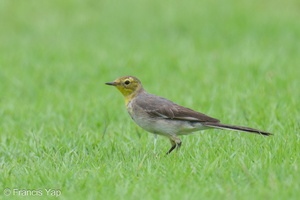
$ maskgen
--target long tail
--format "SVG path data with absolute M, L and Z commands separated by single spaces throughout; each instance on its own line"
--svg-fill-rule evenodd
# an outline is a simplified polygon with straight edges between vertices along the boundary
M 205 122 L 205 124 L 204 125 L 209 127 L 222 129 L 226 129 L 238 131 L 253 133 L 262 135 L 267 136 L 274 135 L 271 133 L 255 129 L 252 128 L 239 126 L 231 125 L 222 124 L 214 122 Z

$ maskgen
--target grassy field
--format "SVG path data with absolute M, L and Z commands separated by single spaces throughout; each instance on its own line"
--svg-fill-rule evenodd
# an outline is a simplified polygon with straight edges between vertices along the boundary
M 0 199 L 56 199 L 55 194 L 60 199 L 161 199 L 165 200 L 206 199 L 235 199 L 239 200 L 276 199 L 298 199 L 300 195 L 300 103 L 300 48 L 299 44 L 300 32 L 300 4 L 297 0 L 277 1 L 270 0 L 260 1 L 200 1 L 196 0 L 186 1 L 133 0 L 117 1 L 75 0 L 27 1 L 0 0 Z M 165 152 L 171 147 L 167 139 L 159 137 L 155 153 L 153 145 L 153 136 L 135 125 L 127 113 L 122 95 L 115 89 L 103 84 L 124 75 L 134 75 L 140 78 L 147 91 L 170 99 L 177 103 L 220 119 L 223 123 L 248 126 L 275 133 L 271 138 L 252 134 L 221 130 L 210 130 L 182 137 L 183 147 L 166 157 Z

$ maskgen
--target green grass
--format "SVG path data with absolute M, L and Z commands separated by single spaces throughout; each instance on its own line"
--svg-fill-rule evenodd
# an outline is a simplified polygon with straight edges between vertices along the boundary
M 300 30 L 300 4 L 297 0 L 277 1 L 174 1 L 143 0 L 115 1 L 73 1 L 69 0 L 35 1 L 1 0 L 0 6 L 0 199 L 55 199 L 45 193 L 45 189 L 57 189 L 61 191 L 60 199 L 221 199 L 298 199 L 300 194 L 300 144 L 300 117 L 299 112 L 300 86 L 300 48 L 299 44 Z M 249 126 L 274 133 L 273 137 L 262 137 L 257 135 L 230 131 L 210 130 L 182 137 L 183 147 L 167 157 L 163 154 L 171 147 L 167 139 L 160 137 L 154 155 L 153 136 L 135 125 L 126 112 L 122 95 L 115 89 L 103 84 L 123 75 L 135 75 L 141 79 L 147 91 L 170 99 L 180 104 L 220 119 L 223 123 Z M 42 197 L 11 195 L 7 197 L 2 193 L 5 188 L 15 189 L 42 190 Z

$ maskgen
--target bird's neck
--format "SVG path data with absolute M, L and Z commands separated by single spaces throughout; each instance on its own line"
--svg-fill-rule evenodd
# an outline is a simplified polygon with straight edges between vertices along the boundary
M 125 103 L 127 106 L 129 102 L 139 94 L 145 91 L 143 88 L 141 88 L 125 96 Z

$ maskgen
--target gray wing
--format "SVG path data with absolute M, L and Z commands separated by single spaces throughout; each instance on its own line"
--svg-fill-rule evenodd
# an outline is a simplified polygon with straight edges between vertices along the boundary
M 136 97 L 136 105 L 142 108 L 151 116 L 154 117 L 159 117 L 167 119 L 183 120 L 188 121 L 209 122 L 221 122 L 217 119 L 213 118 L 201 113 L 197 112 L 193 110 L 179 105 L 169 100 L 152 94 L 147 93 L 143 93 L 143 98 Z

